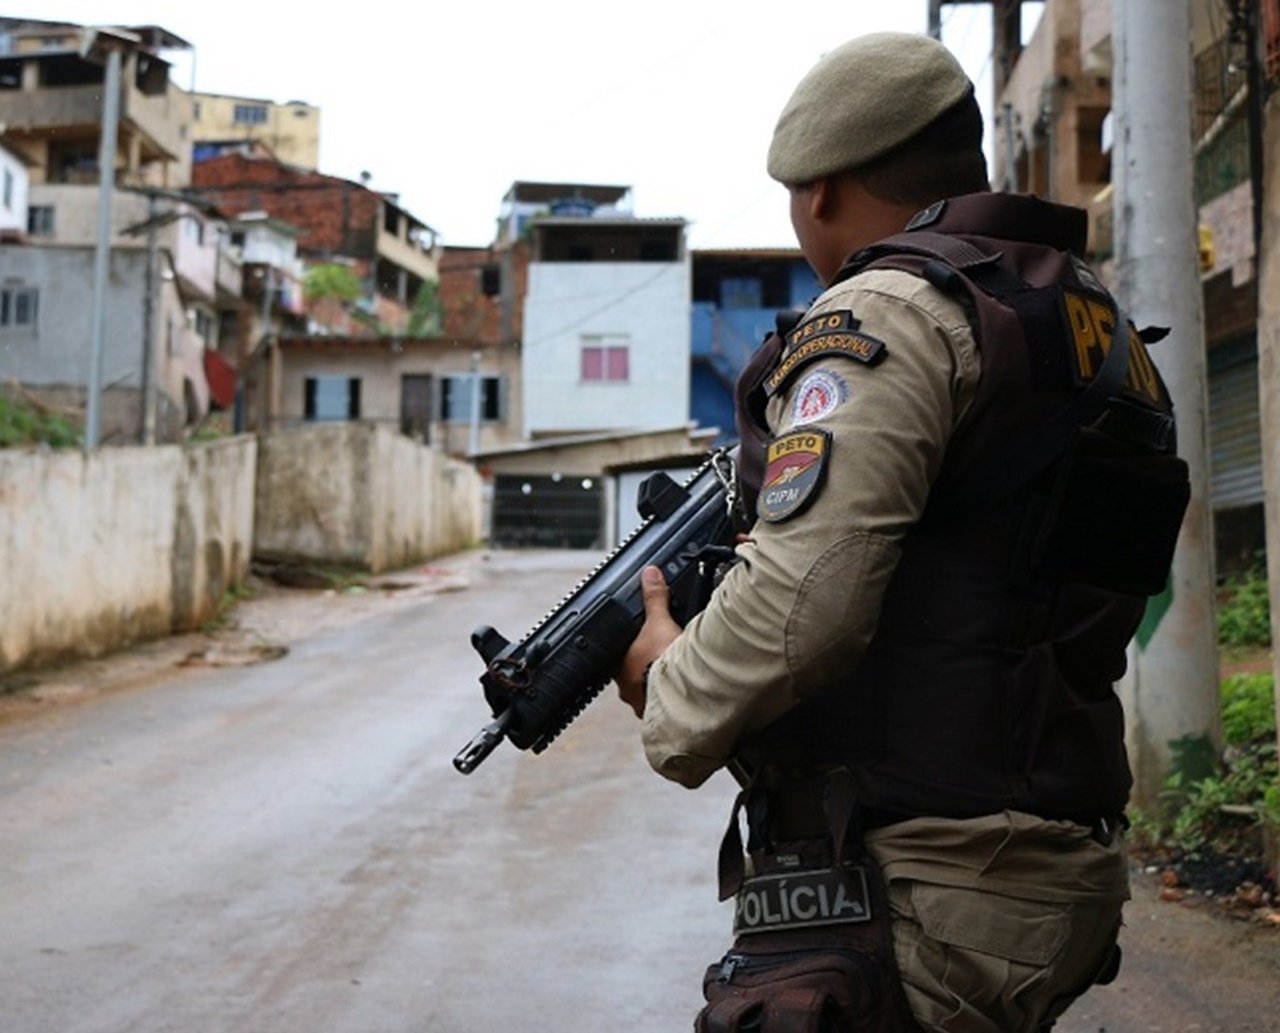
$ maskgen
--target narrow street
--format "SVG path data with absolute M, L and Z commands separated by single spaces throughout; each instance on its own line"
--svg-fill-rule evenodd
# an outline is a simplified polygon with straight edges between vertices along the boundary
M 493 553 L 451 558 L 452 590 L 413 594 L 378 610 L 371 592 L 364 618 L 316 622 L 279 661 L 246 666 L 172 665 L 113 691 L 14 709 L 0 723 L 0 1025 L 4 1033 L 150 1033 L 156 1031 L 287 1033 L 484 1033 L 491 1030 L 648 1033 L 688 1030 L 699 1001 L 700 972 L 727 946 L 728 908 L 714 903 L 713 860 L 735 785 L 724 775 L 696 794 L 666 784 L 647 772 L 629 713 L 607 695 L 543 756 L 524 755 L 505 744 L 470 778 L 454 773 L 450 759 L 485 720 L 468 633 L 480 622 L 519 635 L 581 576 L 590 558 L 580 553 Z M 1143 881 L 1130 912 L 1124 972 L 1116 986 L 1095 991 L 1057 1027 L 1063 1033 L 1275 1030 L 1280 1009 L 1280 936 L 1157 900 Z

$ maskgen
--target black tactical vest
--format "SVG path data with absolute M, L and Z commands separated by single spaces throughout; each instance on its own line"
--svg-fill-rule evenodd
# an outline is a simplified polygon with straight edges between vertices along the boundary
M 1170 397 L 1144 347 L 1159 334 L 1134 331 L 1081 257 L 1086 229 L 1085 213 L 1025 196 L 980 193 L 941 202 L 917 216 L 906 230 L 853 256 L 839 274 L 842 280 L 868 269 L 896 268 L 921 276 L 965 304 L 981 353 L 981 375 L 973 403 L 950 441 L 922 518 L 906 537 L 870 646 L 848 678 L 807 700 L 766 730 L 746 751 L 754 761 L 787 769 L 839 764 L 851 767 L 863 806 L 892 818 L 924 815 L 968 817 L 1009 809 L 1084 821 L 1122 811 L 1132 782 L 1123 744 L 1123 712 L 1112 686 L 1125 670 L 1125 648 L 1142 617 L 1147 597 L 1163 589 L 1189 491 L 1185 464 L 1176 457 Z M 765 438 L 763 380 L 785 353 L 785 343 L 773 334 L 744 374 L 738 392 L 744 492 L 752 494 Z

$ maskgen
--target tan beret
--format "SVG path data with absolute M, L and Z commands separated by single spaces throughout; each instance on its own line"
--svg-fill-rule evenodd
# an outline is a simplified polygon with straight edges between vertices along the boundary
M 778 120 L 768 155 L 768 174 L 786 184 L 802 184 L 862 165 L 902 144 L 964 98 L 973 85 L 955 57 L 941 43 L 922 35 L 888 32 L 856 37 L 824 55 L 798 84 Z

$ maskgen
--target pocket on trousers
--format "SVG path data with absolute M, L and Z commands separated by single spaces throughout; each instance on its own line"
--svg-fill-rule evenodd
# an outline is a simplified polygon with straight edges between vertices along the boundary
M 695 1022 L 695 1033 L 853 1033 L 860 1018 L 876 1010 L 884 999 L 883 969 L 872 957 L 858 950 L 827 947 L 783 952 L 753 953 L 735 949 L 707 970 L 703 990 L 707 1003 Z
M 911 888 L 910 900 L 921 928 L 928 937 L 948 945 L 1028 965 L 1042 967 L 1051 963 L 1071 935 L 1070 905 L 1056 905 L 970 890 L 916 883 Z

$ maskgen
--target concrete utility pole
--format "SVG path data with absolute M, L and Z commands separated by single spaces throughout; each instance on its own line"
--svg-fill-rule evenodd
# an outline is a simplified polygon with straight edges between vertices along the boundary
M 118 47 L 112 46 L 107 50 L 99 154 L 99 198 L 97 232 L 93 277 L 90 342 L 90 366 L 87 391 L 85 444 L 88 449 L 97 449 L 100 439 L 106 297 L 108 281 L 111 235 L 110 209 L 114 182 L 114 172 L 120 104 L 122 55 Z
M 158 276 L 156 271 L 158 203 L 156 193 L 148 194 L 148 208 L 146 224 L 146 256 L 142 359 L 141 364 L 141 411 L 140 440 L 143 445 L 154 445 L 156 438 L 156 403 L 154 379 L 155 358 L 154 354 Z
M 472 352 L 470 394 L 469 441 L 468 448 L 469 454 L 474 455 L 479 451 L 482 397 L 481 368 L 482 353 L 478 350 Z
M 1255 198 L 1255 210 L 1260 216 L 1257 337 L 1259 392 L 1265 510 L 1265 535 L 1273 646 L 1280 643 L 1280 162 L 1274 161 L 1262 165 L 1260 198 Z M 1264 155 L 1280 155 L 1280 92 L 1266 98 L 1262 121 L 1262 147 Z M 1280 649 L 1272 648 L 1277 707 L 1280 712 Z M 1252 35 L 1247 44 L 1256 49 L 1261 42 Z M 1272 850 L 1280 855 L 1280 846 L 1273 845 Z
M 1190 466 L 1192 496 L 1177 549 L 1169 591 L 1151 601 L 1131 657 L 1131 670 L 1120 690 L 1128 711 L 1136 803 L 1152 806 L 1174 758 L 1170 744 L 1184 737 L 1206 737 L 1219 744 L 1221 723 L 1213 600 L 1214 583 L 1212 517 L 1208 492 L 1206 363 L 1193 179 L 1191 113 L 1190 0 L 1115 0 L 1113 11 L 1113 109 L 1117 123 L 1113 159 L 1117 278 L 1120 303 L 1136 322 L 1172 326 L 1170 337 L 1152 348 L 1152 356 L 1171 391 L 1178 423 L 1179 452 Z

